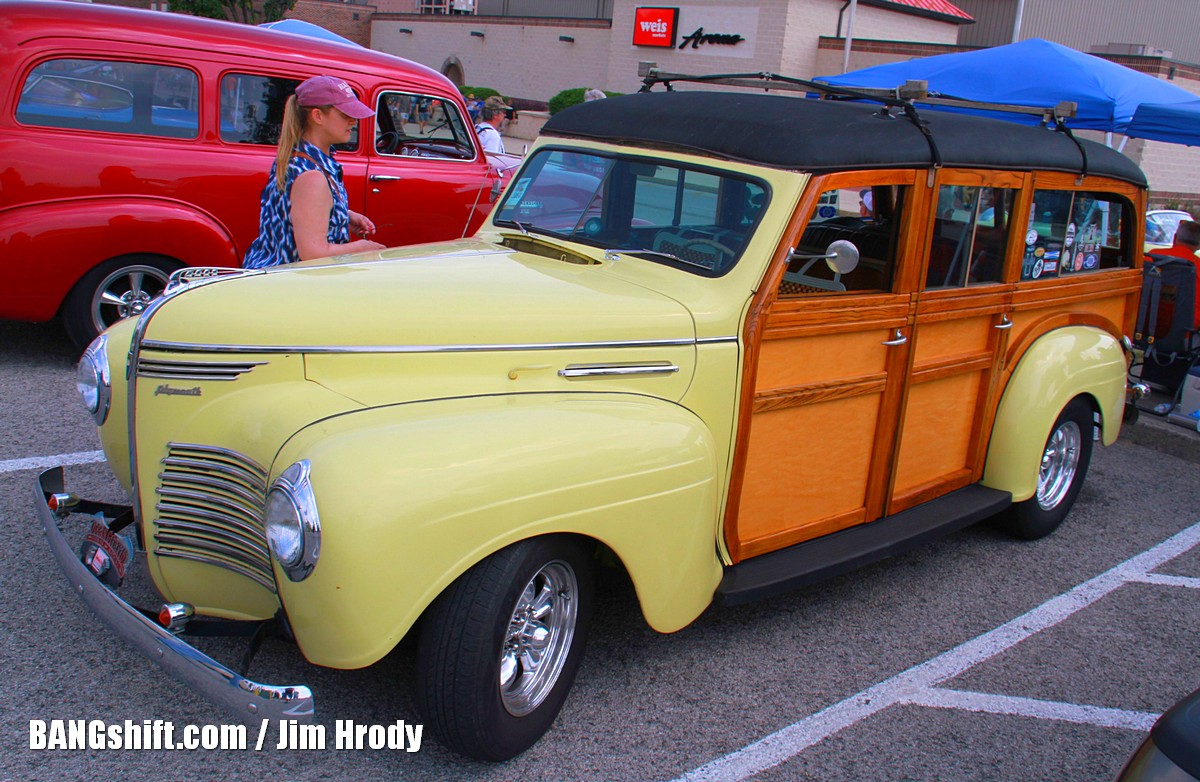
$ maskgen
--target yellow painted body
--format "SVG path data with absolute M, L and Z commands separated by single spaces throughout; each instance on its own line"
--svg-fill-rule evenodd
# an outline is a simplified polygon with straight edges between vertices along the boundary
M 983 480 L 983 485 L 1011 492 L 1015 502 L 1027 499 L 1036 494 L 1039 469 L 1046 441 L 1060 412 L 1075 396 L 1088 396 L 1100 414 L 1102 441 L 1106 446 L 1116 441 L 1121 423 L 1127 365 L 1122 347 L 1111 335 L 1097 328 L 1075 326 L 1056 329 L 1039 338 L 1022 357 L 1007 385 L 995 419 Z
M 325 531 L 319 564 L 308 579 L 294 584 L 278 573 L 281 595 L 302 651 L 312 662 L 342 668 L 366 666 L 386 654 L 403 636 L 433 598 L 472 565 L 511 543 L 544 534 L 566 532 L 591 537 L 612 549 L 628 569 L 649 624 L 666 633 L 687 625 L 708 605 L 722 572 L 711 537 L 718 494 L 715 445 L 703 422 L 677 405 L 630 394 L 552 394 L 483 397 L 425 402 L 346 415 L 312 425 L 291 440 L 280 455 L 279 465 L 308 458 Z

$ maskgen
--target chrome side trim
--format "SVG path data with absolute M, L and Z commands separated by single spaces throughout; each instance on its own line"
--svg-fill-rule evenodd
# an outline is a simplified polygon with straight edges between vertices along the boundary
M 663 347 L 684 346 L 722 342 L 737 342 L 737 337 L 691 338 L 586 342 L 475 344 L 445 345 L 302 345 L 282 346 L 260 345 L 222 345 L 199 343 L 186 343 L 146 340 L 142 346 L 146 349 L 177 352 L 242 353 L 440 353 L 511 351 L 539 351 L 543 350 Z
M 138 376 L 174 380 L 192 380 L 235 381 L 241 375 L 252 371 L 255 367 L 264 365 L 268 362 L 229 362 L 161 360 L 143 357 L 139 361 L 137 372 Z
M 650 375 L 663 375 L 677 373 L 679 369 L 678 365 L 668 364 L 627 365 L 599 364 L 597 365 L 570 365 L 558 371 L 559 376 L 568 379 L 576 379 L 594 377 L 608 377 Z
M 46 535 L 52 554 L 73 589 L 104 625 L 172 677 L 240 719 L 297 720 L 308 723 L 314 714 L 315 702 L 311 689 L 303 685 L 273 685 L 254 682 L 226 667 L 153 622 L 96 579 L 77 557 L 74 550 L 59 529 L 46 501 L 46 495 L 63 491 L 63 469 L 57 466 L 40 474 L 34 486 L 35 511 Z

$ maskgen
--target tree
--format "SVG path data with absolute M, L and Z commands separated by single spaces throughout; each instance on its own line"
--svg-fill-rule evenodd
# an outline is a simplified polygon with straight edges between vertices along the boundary
M 232 21 L 248 24 L 277 21 L 283 18 L 284 14 L 295 6 L 297 0 L 172 0 L 170 7 L 172 11 L 198 16 Z

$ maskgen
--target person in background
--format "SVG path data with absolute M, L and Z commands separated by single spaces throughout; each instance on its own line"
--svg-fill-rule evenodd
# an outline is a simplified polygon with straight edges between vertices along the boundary
M 467 97 L 467 107 L 469 115 L 473 123 L 478 122 L 479 118 L 480 110 L 482 106 L 482 102 L 471 92 Z
M 359 120 L 374 115 L 373 110 L 359 101 L 345 81 L 329 76 L 317 76 L 302 82 L 286 102 L 276 158 L 260 199 L 260 233 L 248 250 L 242 266 L 248 269 L 263 268 L 333 255 L 382 249 L 383 245 L 365 238 L 375 231 L 375 225 L 365 216 L 350 210 L 341 167 L 334 158 L 333 145 L 350 141 Z M 351 241 L 352 232 L 364 238 Z
M 480 111 L 480 120 L 475 126 L 476 133 L 479 137 L 481 145 L 486 152 L 505 153 L 502 137 L 499 129 L 505 117 L 505 111 L 502 104 L 485 102 Z
M 602 99 L 606 99 L 606 95 L 603 91 L 596 88 L 588 88 L 584 94 L 584 102 Z
M 1193 328 L 1200 328 L 1200 267 L 1196 253 L 1200 248 L 1200 222 L 1185 220 L 1180 222 L 1172 244 L 1169 248 L 1155 249 L 1154 255 L 1175 257 L 1189 261 L 1196 267 L 1197 281 L 1194 298 Z

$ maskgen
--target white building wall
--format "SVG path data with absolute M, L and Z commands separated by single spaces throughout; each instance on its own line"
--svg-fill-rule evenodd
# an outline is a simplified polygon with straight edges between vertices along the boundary
M 663 70 L 686 73 L 745 72 L 767 71 L 805 78 L 830 72 L 819 67 L 818 41 L 821 36 L 836 36 L 842 0 L 760 0 L 752 5 L 734 0 L 690 0 L 679 6 L 679 31 L 676 49 L 632 45 L 635 10 L 649 2 L 634 0 L 614 0 L 611 30 L 602 26 L 575 26 L 539 20 L 502 20 L 486 17 L 434 17 L 428 20 L 412 16 L 377 19 L 372 24 L 370 47 L 411 59 L 440 71 L 453 59 L 463 68 L 465 84 L 495 88 L 506 95 L 545 101 L 561 90 L 576 87 L 594 87 L 621 92 L 634 92 L 640 85 L 638 62 L 653 61 Z M 912 41 L 927 43 L 954 43 L 959 25 L 860 5 L 855 16 L 854 38 Z M 733 46 L 710 44 L 678 49 L 678 43 L 699 26 L 707 33 L 740 34 L 745 40 Z M 871 55 L 855 53 L 852 64 Z M 575 39 L 573 43 L 559 40 L 561 35 Z
M 505 95 L 546 101 L 561 90 L 574 87 L 602 87 L 609 69 L 609 49 L 611 33 L 607 28 L 488 22 L 481 17 L 465 22 L 426 21 L 407 17 L 399 21 L 392 19 L 372 23 L 371 48 L 410 59 L 443 72 L 446 62 L 456 59 L 462 68 L 466 85 L 492 87 Z M 574 38 L 573 43 L 559 40 L 560 36 Z M 471 32 L 483 32 L 485 37 L 472 36 Z M 400 33 L 399 29 L 410 29 L 412 33 Z

